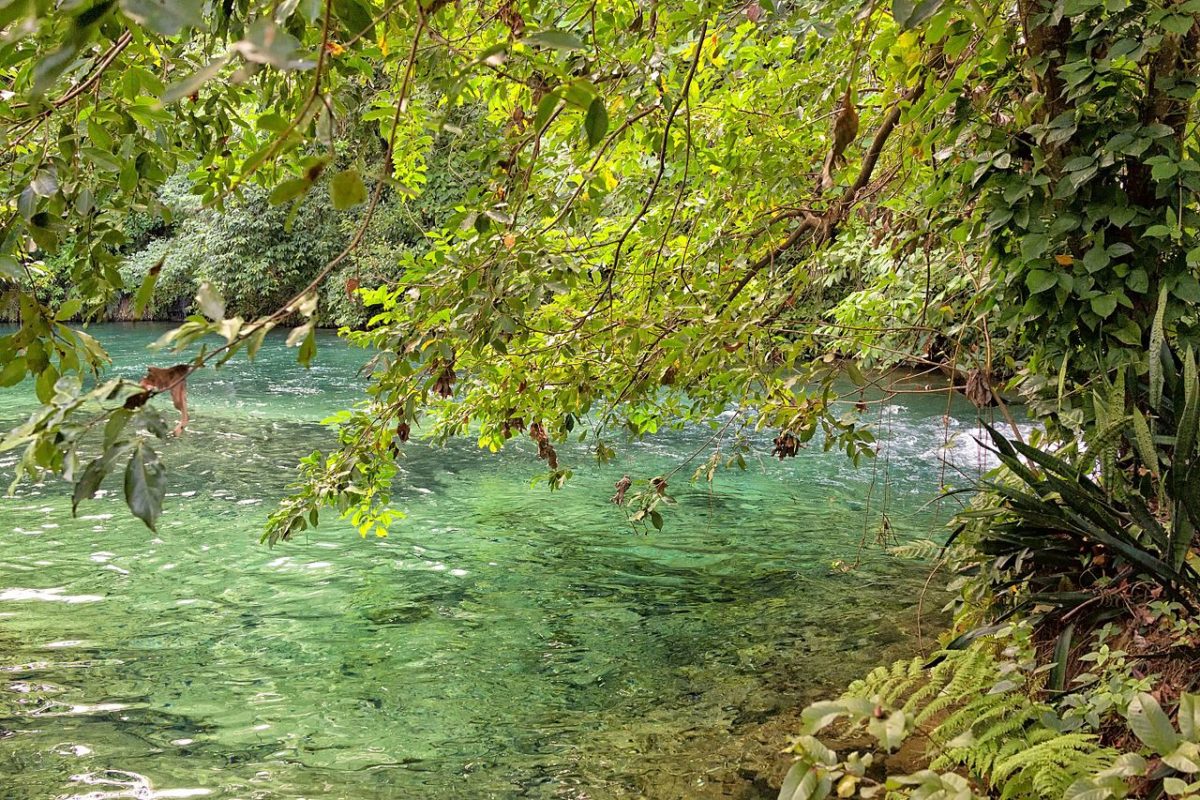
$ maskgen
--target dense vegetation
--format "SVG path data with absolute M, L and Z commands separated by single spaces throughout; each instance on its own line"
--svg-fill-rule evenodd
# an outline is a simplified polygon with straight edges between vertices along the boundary
M 315 325 L 344 324 L 347 338 L 378 352 L 362 404 L 338 419 L 338 447 L 303 457 L 294 493 L 269 518 L 265 539 L 286 540 L 332 507 L 365 534 L 382 534 L 397 515 L 388 498 L 397 459 L 409 437 L 471 436 L 493 451 L 518 434 L 536 441 L 550 489 L 571 478 L 555 444 L 574 437 L 605 461 L 629 438 L 688 423 L 713 426 L 708 449 L 679 459 L 702 479 L 742 463 L 749 430 L 771 430 L 780 459 L 811 443 L 869 459 L 875 438 L 865 422 L 885 367 L 903 363 L 946 374 L 972 401 L 1011 422 L 1005 399 L 1020 392 L 1044 427 L 1030 443 L 1011 425 L 992 431 L 1000 464 L 935 556 L 954 577 L 956 621 L 934 666 L 900 664 L 810 712 L 812 734 L 836 720 L 863 721 L 877 750 L 914 749 L 904 766 L 837 754 L 807 734 L 782 796 L 967 795 L 1105 797 L 1197 794 L 1200 742 L 1196 699 L 1200 389 L 1196 360 L 1200 301 L 1195 102 L 1200 66 L 1200 4 L 1193 0 L 894 0 L 890 3 L 644 2 L 541 4 L 535 2 L 98 0 L 60 7 L 24 0 L 0 8 L 0 99 L 6 187 L 0 274 L 16 332 L 0 337 L 0 385 L 32 380 L 43 407 L 0 445 L 22 451 L 17 480 L 56 474 L 73 483 L 76 505 L 92 496 L 108 473 L 122 469 L 129 508 L 153 528 L 168 478 L 150 443 L 167 432 L 142 387 L 84 380 L 106 357 L 78 323 L 100 318 L 184 318 L 162 344 L 197 370 L 254 354 L 269 329 L 288 324 L 302 365 L 315 358 Z M 635 521 L 662 527 L 673 474 L 622 479 L 613 498 Z

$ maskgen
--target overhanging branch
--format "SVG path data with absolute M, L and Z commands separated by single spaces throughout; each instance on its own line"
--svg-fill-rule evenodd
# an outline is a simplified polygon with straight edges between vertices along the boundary
M 925 82 L 922 81 L 902 95 L 891 107 L 881 122 L 867 150 L 856 178 L 843 192 L 839 198 L 822 214 L 804 212 L 799 223 L 784 241 L 756 260 L 729 293 L 716 312 L 718 316 L 724 312 L 759 273 L 804 240 L 812 242 L 815 246 L 832 240 L 854 206 L 860 194 L 869 184 L 884 148 L 899 122 L 905 107 L 920 97 L 925 91 Z

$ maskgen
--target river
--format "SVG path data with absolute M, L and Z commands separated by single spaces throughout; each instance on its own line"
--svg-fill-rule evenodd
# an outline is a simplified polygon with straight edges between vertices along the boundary
M 672 432 L 624 447 L 618 463 L 598 468 L 568 445 L 558 450 L 577 475 L 560 493 L 529 484 L 544 468 L 527 439 L 493 455 L 464 440 L 443 448 L 409 444 L 394 499 L 408 515 L 386 539 L 363 539 L 328 515 L 322 528 L 273 549 L 259 543 L 264 517 L 291 480 L 296 459 L 332 439 L 319 421 L 358 397 L 361 354 L 324 335 L 315 367 L 306 372 L 274 336 L 253 365 L 241 360 L 190 380 L 192 423 L 184 437 L 160 444 L 171 482 L 157 536 L 128 515 L 116 478 L 72 520 L 67 484 L 24 486 L 0 504 L 0 798 L 482 798 L 759 797 L 799 706 L 886 658 L 916 650 L 916 605 L 929 565 L 900 561 L 870 544 L 857 571 L 844 575 L 832 562 L 854 560 L 863 536 L 873 543 L 883 509 L 898 540 L 942 535 L 947 509 L 922 508 L 938 491 L 947 432 L 960 470 L 977 470 L 973 417 L 961 398 L 947 421 L 945 395 L 909 395 L 882 409 L 879 435 L 887 440 L 887 458 L 855 470 L 843 455 L 809 449 L 784 464 L 770 459 L 768 441 L 744 473 L 721 473 L 713 486 L 675 479 L 664 531 L 635 532 L 608 499 L 621 474 L 648 477 L 670 468 L 703 441 L 703 431 Z M 157 325 L 92 327 L 115 358 L 113 372 L 135 378 L 144 370 Z M 31 400 L 21 387 L 0 394 L 0 420 L 13 423 Z

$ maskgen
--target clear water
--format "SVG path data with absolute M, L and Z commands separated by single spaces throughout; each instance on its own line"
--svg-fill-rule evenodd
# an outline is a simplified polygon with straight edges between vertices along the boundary
M 673 485 L 680 504 L 663 532 L 635 533 L 607 500 L 619 475 L 653 476 L 696 448 L 702 433 L 675 433 L 629 447 L 622 463 L 598 469 L 562 450 L 578 469 L 575 480 L 560 494 L 528 486 L 541 467 L 528 441 L 493 456 L 464 441 L 444 449 L 410 446 L 397 499 L 411 515 L 389 538 L 364 540 L 337 523 L 272 550 L 258 543 L 263 517 L 289 481 L 296 456 L 330 441 L 318 420 L 356 398 L 362 354 L 326 337 L 317 367 L 304 373 L 278 339 L 253 364 L 239 363 L 191 381 L 192 424 L 185 436 L 161 447 L 172 480 L 159 535 L 153 535 L 125 513 L 117 480 L 73 520 L 64 483 L 27 487 L 0 502 L 0 798 L 559 798 L 754 796 L 752 764 L 774 761 L 785 740 L 769 723 L 877 661 L 916 648 L 914 608 L 926 571 L 868 548 L 861 570 L 847 576 L 829 568 L 833 559 L 853 560 L 863 535 L 873 538 L 882 499 L 899 538 L 937 534 L 944 519 L 919 508 L 937 492 L 945 431 L 973 432 L 968 412 L 944 422 L 945 396 L 917 394 L 885 410 L 889 460 L 856 472 L 840 455 L 807 451 L 783 465 L 763 455 L 746 474 L 722 474 L 714 487 Z M 161 332 L 153 326 L 102 326 L 93 331 L 111 348 L 118 372 L 135 378 L 147 362 L 145 346 Z M 17 389 L 0 398 L 1 421 L 17 420 L 27 397 Z M 977 466 L 969 440 L 960 436 L 955 451 L 964 470 Z

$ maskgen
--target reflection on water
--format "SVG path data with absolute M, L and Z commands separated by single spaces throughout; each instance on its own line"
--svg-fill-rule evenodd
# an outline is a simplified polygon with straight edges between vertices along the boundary
M 439 450 L 410 446 L 396 500 L 411 515 L 386 539 L 363 540 L 335 523 L 273 550 L 257 544 L 263 518 L 288 481 L 297 456 L 329 441 L 318 421 L 357 396 L 359 355 L 324 339 L 320 365 L 307 374 L 291 365 L 292 353 L 268 345 L 256 365 L 236 364 L 191 382 L 192 425 L 185 437 L 162 445 L 172 484 L 157 536 L 125 513 L 117 480 L 71 520 L 68 491 L 58 484 L 26 488 L 0 505 L 0 798 L 566 798 L 762 796 L 751 767 L 785 744 L 770 721 L 884 656 L 913 648 L 914 607 L 924 572 L 869 551 L 862 570 L 848 577 L 830 570 L 832 560 L 853 558 L 860 539 L 877 525 L 881 502 L 900 536 L 927 535 L 944 521 L 917 509 L 937 491 L 946 430 L 974 431 L 967 415 L 943 424 L 944 396 L 887 408 L 888 458 L 857 472 L 839 455 L 806 451 L 789 463 L 755 462 L 746 474 L 722 475 L 715 486 L 672 486 L 680 502 L 663 532 L 636 534 L 607 500 L 620 474 L 650 477 L 697 448 L 701 434 L 678 433 L 629 448 L 623 462 L 597 469 L 565 446 L 559 456 L 577 467 L 575 480 L 555 496 L 528 484 L 542 467 L 526 442 L 498 456 L 481 453 L 466 441 Z M 119 373 L 138 376 L 157 330 L 103 326 L 97 333 L 115 354 Z M 971 472 L 978 456 L 965 435 L 954 446 L 961 467 Z M 3 397 L 0 417 L 16 420 L 22 399 Z

